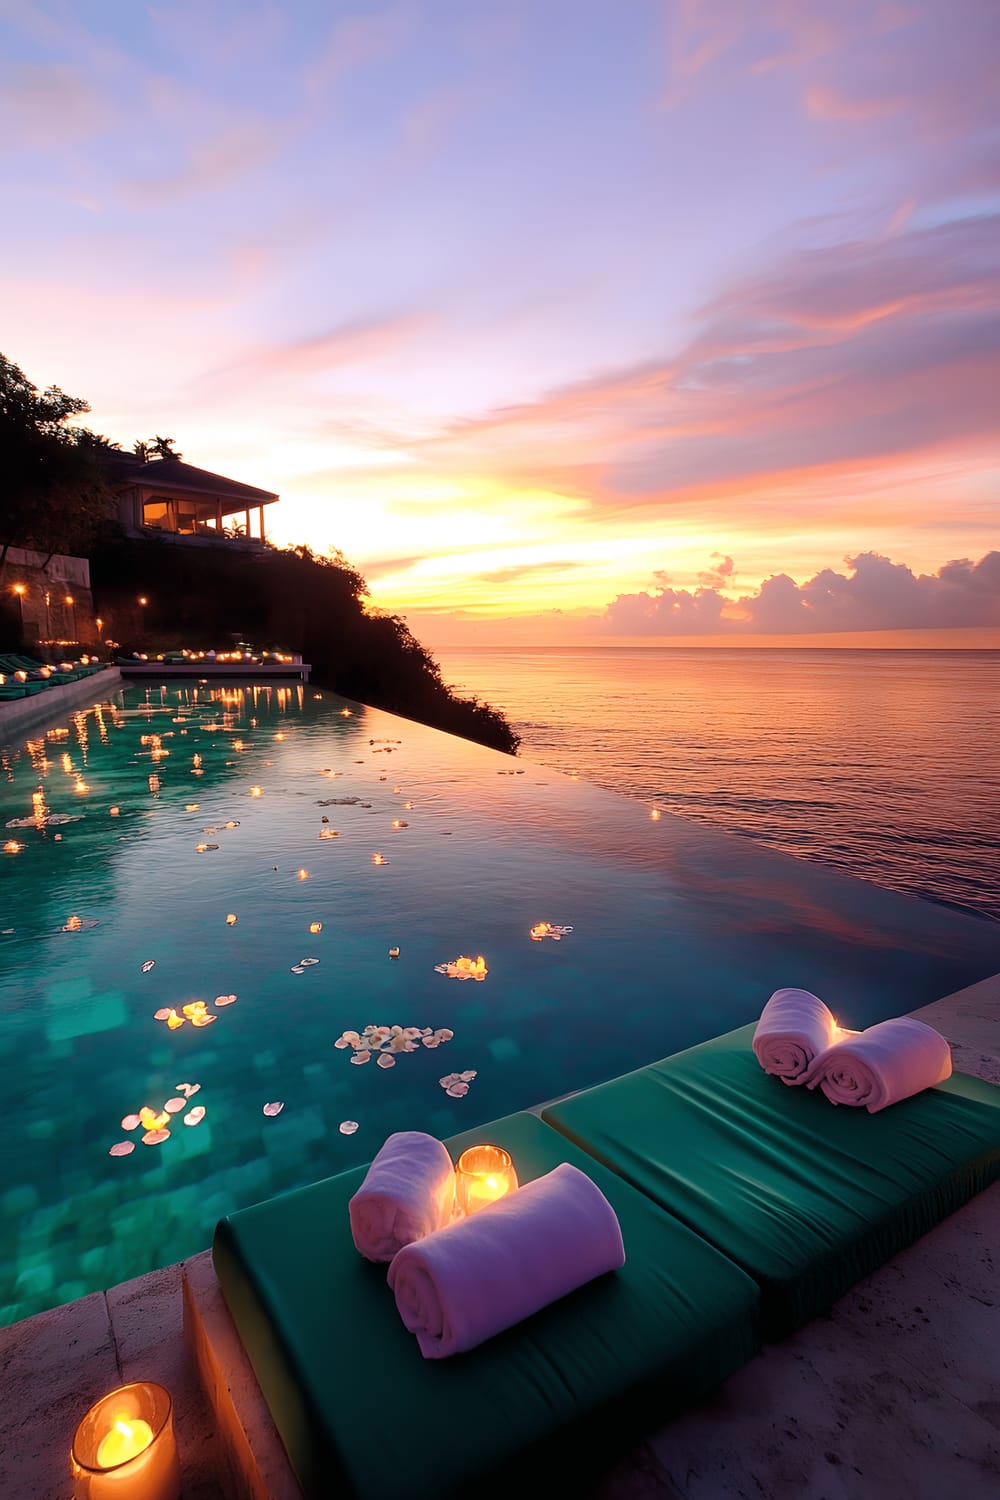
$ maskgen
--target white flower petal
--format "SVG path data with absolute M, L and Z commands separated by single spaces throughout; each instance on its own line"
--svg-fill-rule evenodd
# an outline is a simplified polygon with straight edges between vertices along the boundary
M 340 1124 L 339 1129 L 340 1133 L 346 1135 L 353 1135 L 359 1128 L 358 1122 L 349 1120 L 345 1120 Z

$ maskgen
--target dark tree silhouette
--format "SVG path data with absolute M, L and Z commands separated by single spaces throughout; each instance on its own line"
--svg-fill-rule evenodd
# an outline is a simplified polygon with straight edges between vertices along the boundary
M 70 396 L 55 385 L 40 392 L 14 363 L 0 354 L 0 471 L 4 502 L 0 508 L 0 566 L 10 545 L 26 546 L 48 554 L 77 552 L 88 545 L 97 525 L 114 514 L 114 498 L 101 458 L 110 448 L 108 441 L 84 428 L 69 425 L 71 419 L 91 410 L 84 399 Z

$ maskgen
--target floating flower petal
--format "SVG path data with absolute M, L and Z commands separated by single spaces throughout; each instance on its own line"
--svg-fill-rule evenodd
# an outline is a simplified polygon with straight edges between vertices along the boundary
M 489 971 L 485 960 L 480 954 L 476 959 L 460 956 L 455 960 L 435 966 L 435 972 L 461 980 L 471 980 L 484 981 Z
M 141 964 L 141 973 L 147 973 L 151 971 L 155 964 L 155 960 L 147 960 Z
M 168 1114 L 175 1114 L 186 1108 L 186 1099 L 181 1097 L 174 1097 L 165 1102 L 164 1107 L 164 1112 Z
M 121 1128 L 127 1131 L 131 1131 L 135 1129 L 142 1123 L 140 1115 L 136 1114 L 128 1114 L 121 1120 Z
M 169 1129 L 161 1128 L 163 1129 L 152 1130 L 146 1133 L 142 1138 L 143 1144 L 150 1146 L 157 1145 L 168 1139 L 171 1133 Z
M 388 1053 L 381 1053 L 377 1059 L 377 1066 L 384 1068 L 395 1067 L 395 1057 Z
M 200 1123 L 205 1116 L 206 1111 L 203 1106 L 196 1106 L 183 1117 L 183 1123 L 187 1126 L 194 1126 Z
M 269 1102 L 264 1104 L 262 1111 L 265 1116 L 270 1117 L 275 1117 L 284 1109 L 284 1102 Z
M 352 1064 L 357 1065 L 365 1064 L 369 1061 L 371 1054 L 370 1050 L 365 1049 L 355 1050 L 350 1060 Z
M 154 1014 L 154 1019 L 161 1022 L 168 1020 L 170 1016 L 176 1014 L 175 1011 L 169 1008 L 162 1008 L 155 1013 Z
M 131 1154 L 135 1148 L 135 1143 L 131 1141 L 121 1141 L 114 1144 L 110 1149 L 108 1155 L 115 1157 L 122 1157 Z
M 340 1133 L 346 1135 L 353 1135 L 359 1128 L 358 1122 L 349 1120 L 345 1120 L 340 1124 L 339 1129 Z
M 236 914 L 231 913 L 226 916 L 225 920 L 227 925 L 232 926 L 236 925 L 238 919 Z
M 215 998 L 215 1004 L 220 1008 L 228 1006 L 236 1002 L 237 998 L 236 994 L 230 994 L 228 995 L 220 995 Z
M 469 1084 L 460 1081 L 449 1086 L 446 1090 L 447 1095 L 454 1098 L 464 1097 L 469 1091 Z

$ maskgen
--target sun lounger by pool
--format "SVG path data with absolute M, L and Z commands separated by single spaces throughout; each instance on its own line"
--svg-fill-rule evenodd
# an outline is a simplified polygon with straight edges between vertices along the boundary
M 623 1269 L 602 1277 L 466 1354 L 428 1362 L 403 1326 L 382 1268 L 362 1259 L 352 1245 L 347 1204 L 366 1172 L 362 1167 L 232 1215 L 218 1225 L 213 1252 L 218 1282 L 306 1497 L 341 1495 L 377 1500 L 470 1494 L 478 1496 L 538 1493 L 539 1464 L 548 1459 L 551 1493 L 570 1493 L 594 1479 L 593 1464 L 606 1461 L 672 1412 L 703 1397 L 756 1352 L 758 1291 L 747 1276 L 711 1246 L 532 1115 L 519 1114 L 491 1123 L 448 1142 L 454 1158 L 470 1143 L 488 1140 L 509 1150 L 524 1183 L 569 1160 L 593 1177 L 618 1214 L 628 1258 Z
M 904 1248 L 1000 1176 L 1000 1088 L 962 1074 L 873 1116 L 864 1110 L 834 1106 L 818 1093 L 787 1087 L 764 1073 L 751 1051 L 752 1024 L 546 1108 L 541 1117 L 741 1266 L 761 1288 L 764 1338 L 779 1338 L 826 1310 L 855 1283 Z

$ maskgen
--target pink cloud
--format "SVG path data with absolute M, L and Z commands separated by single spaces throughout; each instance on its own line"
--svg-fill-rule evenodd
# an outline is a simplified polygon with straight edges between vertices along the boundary
M 825 568 L 800 586 L 786 574 L 771 575 L 754 593 L 728 600 L 716 586 L 683 591 L 666 587 L 617 597 L 606 609 L 604 620 L 609 634 L 634 636 L 729 635 L 767 634 L 782 635 L 924 629 L 943 630 L 1000 625 L 1000 551 L 991 551 L 976 562 L 961 559 L 947 563 L 934 574 L 915 575 L 910 568 L 872 552 L 847 558 L 848 574 Z
M 646 505 L 668 509 L 699 493 L 732 495 L 763 482 L 782 484 L 797 476 L 848 473 L 936 450 L 996 446 L 995 390 L 1000 383 L 1000 271 L 994 249 L 1000 221 L 983 217 L 923 228 L 899 224 L 893 234 L 795 252 L 732 283 L 701 309 L 701 328 L 686 347 L 622 371 L 609 371 L 553 390 L 538 400 L 499 408 L 453 424 L 424 446 L 436 464 L 489 464 L 493 470 L 575 471 L 588 482 L 586 491 L 597 508 Z

